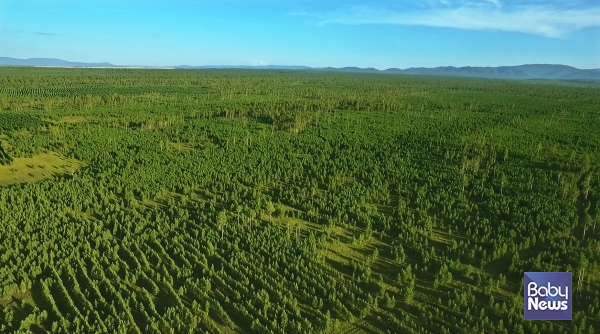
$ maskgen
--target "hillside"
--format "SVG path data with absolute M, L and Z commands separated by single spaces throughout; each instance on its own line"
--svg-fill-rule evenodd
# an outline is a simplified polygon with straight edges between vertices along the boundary
M 456 76 L 482 78 L 515 79 L 575 80 L 600 80 L 600 69 L 579 69 L 566 65 L 532 64 L 530 65 L 487 67 L 454 67 L 450 66 L 431 68 L 412 68 L 404 69 L 392 68 L 384 70 L 380 70 L 373 68 L 345 67 L 340 68 L 330 67 L 321 68 L 304 66 L 270 65 L 253 66 L 249 65 L 208 65 L 196 66 L 190 65 L 168 66 L 168 68 L 183 69 L 244 69 L 267 70 L 294 70 L 328 72 L 361 73 L 377 73 L 400 74 L 446 76 Z M 45 58 L 18 59 L 6 57 L 0 57 L 0 66 L 51 66 L 74 67 L 133 67 L 129 65 L 114 65 L 110 63 L 94 63 L 72 62 L 59 59 Z M 154 66 L 133 66 L 141 68 L 157 68 Z

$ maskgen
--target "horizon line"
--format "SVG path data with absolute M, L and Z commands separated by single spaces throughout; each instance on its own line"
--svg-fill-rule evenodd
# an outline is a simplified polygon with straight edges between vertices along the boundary
M 532 66 L 564 66 L 573 68 L 579 70 L 600 70 L 600 67 L 596 68 L 581 68 L 570 65 L 558 63 L 524 63 L 516 65 L 496 65 L 476 66 L 472 65 L 458 66 L 454 65 L 422 66 L 414 66 L 402 68 L 398 67 L 378 68 L 370 66 L 368 67 L 360 67 L 355 65 L 339 66 L 319 66 L 297 65 L 269 64 L 257 64 L 236 65 L 228 64 L 218 65 L 214 64 L 206 65 L 189 65 L 185 64 L 175 65 L 119 65 L 104 61 L 102 62 L 91 62 L 73 61 L 56 58 L 35 57 L 33 58 L 17 58 L 0 56 L 0 58 L 5 58 L 24 61 L 33 60 L 57 60 L 70 63 L 80 63 L 82 66 L 72 65 L 8 65 L 0 64 L 3 67 L 28 67 L 83 68 L 113 68 L 148 69 L 152 68 L 157 69 L 181 69 L 182 67 L 199 68 L 212 68 L 223 67 L 228 68 L 245 67 L 254 68 L 277 67 L 297 67 L 309 69 L 334 69 L 355 68 L 365 70 L 375 70 L 379 71 L 394 70 L 423 69 L 454 68 L 494 68 L 509 67 Z M 90 64 L 107 64 L 113 66 L 85 66 Z

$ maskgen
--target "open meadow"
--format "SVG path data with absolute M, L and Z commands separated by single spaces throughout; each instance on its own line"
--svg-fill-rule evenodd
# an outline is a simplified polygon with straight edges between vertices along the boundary
M 600 333 L 600 232 L 594 232 L 600 219 L 600 87 L 575 82 L 565 83 L 293 71 L 0 68 L 0 332 L 23 333 L 248 333 Z M 573 321 L 524 321 L 523 273 L 527 271 L 571 271 L 573 275 Z

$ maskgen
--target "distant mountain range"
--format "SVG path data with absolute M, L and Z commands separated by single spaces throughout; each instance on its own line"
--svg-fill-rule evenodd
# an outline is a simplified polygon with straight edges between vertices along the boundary
M 100 63 L 93 63 L 73 62 L 59 59 L 49 58 L 41 58 L 19 59 L 7 57 L 0 57 L 0 66 L 48 66 L 71 67 L 117 67 L 114 65 L 106 62 Z
M 549 79 L 572 80 L 600 80 L 600 69 L 578 69 L 570 66 L 562 65 L 540 64 L 527 64 L 529 65 L 489 67 L 452 67 L 420 68 L 411 68 L 403 70 L 395 69 L 388 69 L 383 72 L 396 73 L 430 75 L 461 76 L 489 78 L 524 79 Z
M 73 62 L 59 59 L 47 58 L 40 58 L 20 59 L 5 57 L 0 57 L 0 66 L 40 66 L 77 67 L 106 67 L 125 68 L 129 67 L 150 68 L 195 69 L 254 69 L 287 70 L 321 71 L 334 72 L 369 73 L 407 74 L 416 75 L 455 76 L 487 78 L 516 79 L 541 79 L 564 80 L 600 80 L 600 69 L 580 69 L 565 65 L 539 64 L 531 64 L 515 66 L 483 67 L 457 67 L 413 68 L 403 69 L 393 68 L 382 70 L 371 68 L 345 67 L 339 68 L 328 67 L 322 68 L 316 68 L 304 66 L 283 66 L 275 65 L 253 66 L 208 65 L 200 66 L 193 66 L 185 65 L 164 67 L 144 66 L 121 66 L 105 62 L 99 63 L 93 63 Z
M 181 69 L 261 69 L 284 70 L 308 70 L 315 69 L 310 67 L 304 66 L 297 66 L 275 65 L 258 65 L 254 66 L 250 65 L 209 65 L 197 66 L 181 65 L 179 66 L 175 66 L 172 68 Z

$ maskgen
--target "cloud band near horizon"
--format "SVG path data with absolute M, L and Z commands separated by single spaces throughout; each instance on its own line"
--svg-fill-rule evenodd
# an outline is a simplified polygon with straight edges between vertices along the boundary
M 422 6 L 410 8 L 400 8 L 396 6 L 359 6 L 343 10 L 321 13 L 301 12 L 294 15 L 310 16 L 317 19 L 320 25 L 334 24 L 357 25 L 396 25 L 440 27 L 471 30 L 497 30 L 538 35 L 550 38 L 562 38 L 575 31 L 591 27 L 600 27 L 600 6 L 586 8 L 569 6 L 560 6 L 556 3 L 549 5 L 542 5 L 534 3 L 510 6 L 498 0 L 463 1 L 439 0 L 426 2 L 428 6 Z

